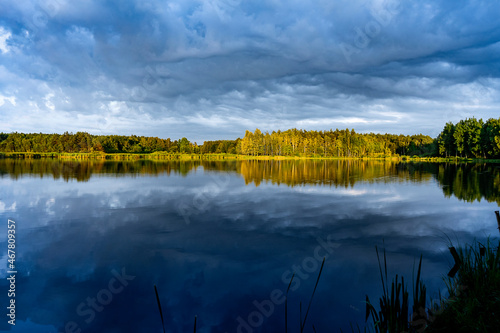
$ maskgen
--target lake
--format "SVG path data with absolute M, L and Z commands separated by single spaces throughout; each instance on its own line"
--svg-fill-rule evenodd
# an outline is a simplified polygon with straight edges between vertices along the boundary
M 0 196 L 0 243 L 3 255 L 0 266 L 3 318 L 0 330 L 23 332 L 163 332 L 154 286 L 161 302 L 165 328 L 169 332 L 191 332 L 197 315 L 197 332 L 284 332 L 285 309 L 284 296 L 295 271 L 288 297 L 288 332 L 299 332 L 300 302 L 304 318 L 324 258 L 325 262 L 307 319 L 305 332 L 329 332 L 350 331 L 349 323 L 364 325 L 366 294 L 376 304 L 382 291 L 375 247 L 386 249 L 390 279 L 397 273 L 411 281 L 413 266 L 423 254 L 423 278 L 431 295 L 435 298 L 446 289 L 442 279 L 454 264 L 448 246 L 499 236 L 494 212 L 500 205 L 500 164 L 401 163 L 381 160 L 327 160 L 238 161 L 136 162 L 99 161 L 20 160 L 0 160 L 1 191 Z M 16 223 L 16 326 L 9 325 L 5 318 L 9 286 L 7 262 L 7 219 Z

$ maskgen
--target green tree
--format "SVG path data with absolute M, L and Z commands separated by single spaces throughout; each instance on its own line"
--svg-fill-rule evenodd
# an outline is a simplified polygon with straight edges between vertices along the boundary
M 183 137 L 183 138 L 179 140 L 178 145 L 180 154 L 181 153 L 191 153 L 192 151 L 191 144 L 187 138 Z
M 457 153 L 462 157 L 463 155 L 467 153 L 466 144 L 466 134 L 467 130 L 466 127 L 465 122 L 466 121 L 462 120 L 456 124 L 454 133 L 453 134 L 454 139 Z
M 483 125 L 481 133 L 481 144 L 485 157 L 494 158 L 500 158 L 500 118 L 498 119 L 491 118 Z
M 449 122 L 444 125 L 443 130 L 438 137 L 438 143 L 439 155 L 448 157 L 454 153 L 456 154 L 456 148 L 454 136 L 455 129 L 455 125 L 453 123 Z

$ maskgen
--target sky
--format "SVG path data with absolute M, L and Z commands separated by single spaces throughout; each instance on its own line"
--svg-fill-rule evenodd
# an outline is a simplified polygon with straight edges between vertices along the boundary
M 216 0 L 201 1 L 129 0 L 116 1 L 20 0 L 0 0 L 0 132 L 32 132 L 55 133 L 84 131 L 94 134 L 142 135 L 176 139 L 186 137 L 192 142 L 243 137 L 246 129 L 268 131 L 290 129 L 321 130 L 353 128 L 358 132 L 438 135 L 446 122 L 473 117 L 487 119 L 500 116 L 500 1 L 425 0 L 421 1 L 362 0 L 272 1 Z

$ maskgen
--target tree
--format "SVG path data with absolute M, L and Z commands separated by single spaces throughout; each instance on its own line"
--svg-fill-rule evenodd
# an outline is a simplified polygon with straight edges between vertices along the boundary
M 247 130 L 246 130 L 244 138 L 240 141 L 239 149 L 239 153 L 245 155 L 249 155 L 252 153 L 253 141 L 253 133 Z
M 496 119 L 490 118 L 483 126 L 481 132 L 481 144 L 484 155 L 491 158 L 500 157 L 500 118 Z
M 454 152 L 456 152 L 456 148 L 454 136 L 455 127 L 453 123 L 449 122 L 445 124 L 445 126 L 443 130 L 438 137 L 438 147 L 439 153 L 441 156 L 445 156 L 447 157 L 453 153 Z
M 481 141 L 481 132 L 483 125 L 482 119 L 478 120 L 473 117 L 465 120 L 467 132 L 466 138 L 467 140 L 466 145 L 469 154 L 477 158 L 482 156 Z
M 455 143 L 457 153 L 462 157 L 463 152 L 464 153 L 466 154 L 466 146 L 465 148 L 466 141 L 466 137 L 465 139 L 466 133 L 466 127 L 465 122 L 466 121 L 462 120 L 455 126 L 455 130 L 453 135 Z
M 252 151 L 252 155 L 256 156 L 257 155 L 262 155 L 264 152 L 263 139 L 263 135 L 261 131 L 257 128 L 254 132 L 253 134 Z
M 179 140 L 178 145 L 180 154 L 181 153 L 191 153 L 192 151 L 191 144 L 187 138 L 183 137 L 183 138 Z

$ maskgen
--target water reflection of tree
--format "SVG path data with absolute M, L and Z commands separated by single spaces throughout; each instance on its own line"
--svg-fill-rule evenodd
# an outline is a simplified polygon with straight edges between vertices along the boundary
M 306 185 L 304 184 L 314 185 L 318 184 L 334 186 L 350 187 L 354 186 L 356 182 L 388 182 L 408 180 L 413 179 L 421 181 L 432 178 L 430 174 L 425 174 L 418 172 L 412 175 L 409 169 L 404 169 L 398 168 L 398 164 L 393 162 L 377 160 L 271 160 L 267 161 L 240 161 L 238 164 L 238 171 L 244 178 L 247 185 L 252 182 L 257 186 L 263 181 L 270 182 L 274 184 L 285 184 L 289 186 Z
M 492 164 L 440 164 L 438 171 L 435 175 L 436 178 L 441 185 L 445 196 L 449 197 L 454 196 L 462 200 L 469 202 L 479 201 L 484 198 L 489 202 L 497 202 L 500 206 L 500 166 Z
M 427 182 L 435 179 L 439 183 L 446 197 L 455 196 L 462 200 L 471 202 L 485 198 L 487 201 L 500 203 L 500 166 L 493 164 L 416 163 L 402 163 L 380 160 L 271 160 L 257 161 L 253 160 L 233 161 L 171 161 L 165 162 L 144 160 L 134 161 L 96 161 L 92 160 L 74 161 L 67 161 L 56 159 L 2 159 L 0 163 L 0 177 L 10 177 L 15 180 L 25 175 L 44 177 L 52 177 L 56 179 L 87 181 L 94 175 L 102 174 L 117 177 L 145 175 L 178 174 L 184 176 L 200 167 L 206 171 L 233 172 L 241 175 L 247 185 L 252 183 L 257 187 L 263 182 L 286 186 L 319 185 L 352 187 L 359 182 Z
M 78 181 L 88 181 L 92 175 L 106 174 L 118 177 L 144 175 L 155 175 L 176 173 L 177 174 L 186 175 L 201 164 L 200 161 L 190 161 L 184 162 L 178 161 L 174 161 L 167 163 L 145 160 L 133 161 L 66 161 L 58 159 L 4 159 L 0 161 L 0 177 L 10 176 L 13 179 L 18 179 L 25 175 L 44 177 L 51 176 L 55 179 L 63 179 L 67 181 L 74 179 Z

